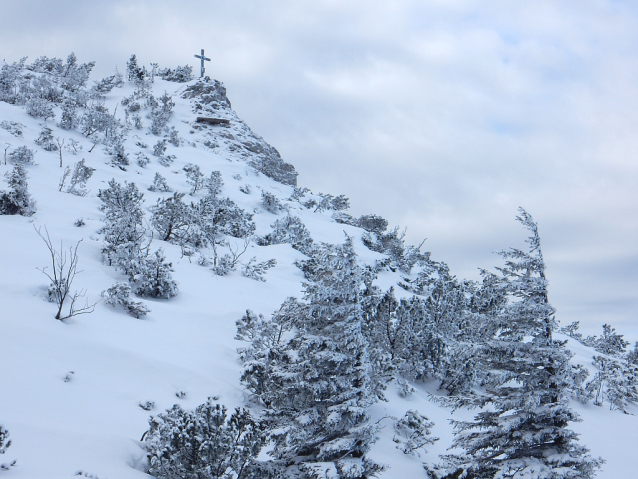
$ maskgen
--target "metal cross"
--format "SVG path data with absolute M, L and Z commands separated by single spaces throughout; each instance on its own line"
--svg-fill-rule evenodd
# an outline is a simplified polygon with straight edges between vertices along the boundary
M 203 77 L 205 72 L 204 63 L 206 61 L 211 61 L 210 58 L 205 57 L 204 53 L 204 49 L 201 49 L 201 55 L 194 55 L 194 57 L 201 59 L 201 77 Z

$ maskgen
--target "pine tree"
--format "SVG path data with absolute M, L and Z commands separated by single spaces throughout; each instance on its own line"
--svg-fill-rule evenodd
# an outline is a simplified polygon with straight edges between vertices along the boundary
M 108 189 L 98 191 L 98 196 L 102 202 L 100 209 L 106 214 L 105 225 L 102 231 L 105 236 L 105 245 L 101 251 L 108 264 L 120 268 L 132 281 L 139 272 L 141 263 L 147 255 L 147 245 L 145 245 L 146 231 L 143 225 L 144 214 L 141 208 L 143 201 L 143 194 L 139 191 L 134 183 L 127 183 L 123 186 L 111 179 Z
M 483 384 L 485 392 L 472 397 L 457 400 L 457 406 L 482 407 L 490 403 L 493 408 L 483 410 L 475 416 L 474 421 L 454 421 L 455 435 L 454 447 L 463 448 L 465 453 L 446 456 L 446 472 L 442 474 L 430 470 L 431 477 L 460 478 L 592 478 L 602 461 L 586 455 L 587 449 L 577 443 L 578 435 L 567 428 L 568 423 L 580 420 L 567 404 L 569 390 L 574 381 L 569 363 L 570 356 L 563 343 L 552 338 L 552 333 L 555 328 L 554 310 L 548 301 L 545 268 L 536 224 L 528 213 L 521 208 L 517 220 L 530 231 L 529 252 L 513 249 L 500 253 L 506 260 L 505 267 L 499 268 L 504 288 L 511 300 L 497 319 L 499 330 L 494 339 L 487 342 L 480 358 L 482 368 L 489 373 Z
M 135 292 L 138 296 L 160 298 L 168 299 L 177 295 L 178 291 L 177 283 L 172 278 L 171 272 L 173 272 L 172 263 L 166 263 L 163 251 L 160 249 L 140 263 L 138 272 L 135 276 L 135 280 L 138 285 Z
M 289 469 L 304 478 L 326 478 L 361 479 L 374 476 L 383 468 L 365 457 L 371 445 L 376 439 L 377 425 L 371 424 L 367 410 L 379 397 L 372 387 L 367 345 L 361 330 L 363 316 L 360 299 L 365 283 L 370 280 L 356 262 L 351 239 L 341 246 L 325 245 L 303 266 L 308 281 L 305 285 L 305 304 L 295 321 L 297 328 L 294 334 L 278 352 L 280 356 L 268 366 L 269 370 L 260 397 L 265 406 L 264 417 L 271 429 L 271 439 L 275 446 L 270 454 L 282 463 L 292 464 Z
M 28 177 L 26 171 L 21 163 L 17 163 L 14 167 L 12 171 L 5 173 L 6 182 L 10 188 L 9 192 L 0 191 L 0 214 L 13 215 L 31 216 L 35 213 L 36 203 L 32 198 L 28 191 L 28 186 L 27 181 Z

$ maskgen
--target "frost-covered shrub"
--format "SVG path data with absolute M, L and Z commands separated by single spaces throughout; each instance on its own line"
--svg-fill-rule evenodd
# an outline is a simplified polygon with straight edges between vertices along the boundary
M 168 142 L 172 144 L 173 146 L 178 147 L 179 147 L 181 141 L 179 136 L 179 132 L 174 128 L 176 127 L 171 127 L 168 133 Z
M 285 209 L 276 196 L 270 192 L 262 191 L 262 204 L 264 208 L 270 213 L 277 214 L 281 211 Z
M 374 215 L 362 215 L 357 221 L 357 226 L 361 227 L 367 231 L 372 232 L 378 234 L 382 234 L 386 230 L 388 225 L 388 221 L 380 216 Z
M 158 173 L 156 173 L 152 184 L 148 188 L 149 191 L 158 192 L 172 192 L 172 189 L 168 185 L 165 177 Z
M 94 82 L 93 89 L 98 92 L 103 93 L 108 93 L 121 82 L 121 75 L 117 75 L 113 75 L 106 77 L 99 81 Z
M 182 168 L 185 173 L 187 178 L 187 182 L 192 188 L 189 194 L 192 196 L 204 186 L 205 182 L 205 177 L 201 172 L 199 166 L 191 163 L 189 163 Z
M 221 193 L 222 186 L 224 185 L 220 171 L 212 171 L 209 177 L 205 181 L 205 187 L 208 191 L 208 195 L 214 198 Z
M 159 199 L 156 204 L 150 208 L 151 216 L 151 224 L 158 233 L 161 240 L 168 241 L 178 244 L 185 245 L 192 241 L 194 225 L 194 219 L 191 208 L 182 201 L 184 193 L 175 192 L 172 197 Z
M 191 66 L 186 65 L 184 66 L 178 66 L 173 70 L 169 68 L 162 69 L 157 73 L 161 78 L 167 81 L 184 83 L 193 80 L 192 70 Z
M 327 210 L 331 210 L 340 211 L 345 210 L 349 208 L 349 199 L 342 195 L 335 197 L 329 194 L 318 193 L 321 198 L 315 209 L 316 212 Z
M 277 221 L 270 227 L 274 229 L 266 236 L 258 240 L 258 244 L 263 246 L 286 243 L 292 244 L 294 248 L 305 254 L 309 254 L 313 244 L 313 240 L 305 226 L 298 217 L 288 215 Z
M 233 259 L 231 255 L 226 254 L 217 259 L 217 263 L 210 268 L 212 272 L 216 275 L 221 276 L 227 276 L 230 272 L 235 270 L 236 263 Z
M 67 192 L 80 196 L 85 196 L 89 192 L 85 189 L 86 185 L 86 182 L 90 179 L 96 169 L 86 166 L 84 158 L 81 161 L 75 164 Z
M 163 251 L 160 249 L 140 263 L 140 272 L 135 276 L 137 287 L 135 292 L 138 296 L 160 298 L 168 299 L 177 295 L 178 291 L 177 283 L 172 278 L 171 272 L 173 272 L 172 263 L 166 263 Z
M 40 133 L 38 138 L 34 142 L 45 150 L 48 151 L 57 151 L 58 147 L 54 141 L 54 138 L 52 134 L 52 130 L 45 125 L 43 125 Z
M 33 164 L 34 154 L 33 150 L 30 149 L 25 146 L 21 146 L 12 151 L 8 156 L 10 162 L 15 165 L 20 165 Z
M 53 109 L 54 104 L 51 103 L 51 102 L 39 97 L 31 97 L 26 103 L 26 110 L 28 114 L 34 117 L 38 118 L 42 118 L 46 120 L 50 118 L 54 118 L 55 116 Z
M 241 274 L 246 277 L 252 279 L 265 282 L 265 278 L 263 277 L 270 268 L 274 267 L 277 263 L 275 259 L 271 259 L 263 262 L 257 262 L 255 256 L 249 260 L 249 263 L 244 264 L 241 270 Z
M 135 154 L 137 159 L 136 161 L 139 166 L 144 168 L 145 167 L 149 164 L 150 160 L 143 152 L 139 152 Z
M 66 100 L 62 106 L 62 112 L 60 122 L 57 124 L 60 128 L 68 130 L 73 130 L 77 128 L 80 124 L 80 120 L 77 113 L 77 107 L 76 103 L 70 100 Z
M 609 355 L 620 355 L 624 353 L 629 343 L 629 341 L 624 340 L 622 335 L 616 333 L 614 328 L 607 324 L 603 324 L 603 333 L 600 337 L 590 336 L 581 341 L 585 344 L 592 347 L 597 351 Z
M 150 309 L 141 302 L 135 302 L 130 299 L 131 287 L 126 283 L 116 283 L 114 286 L 102 292 L 102 297 L 104 297 L 106 303 L 114 307 L 121 306 L 125 309 L 128 314 L 138 319 L 150 312 Z
M 157 141 L 153 148 L 153 155 L 159 157 L 163 156 L 165 154 L 167 146 L 167 141 L 166 139 L 162 139 Z
M 158 159 L 158 163 L 159 163 L 163 166 L 168 168 L 172 164 L 176 157 L 173 155 L 168 155 L 164 156 L 160 156 Z
M 238 408 L 228 417 L 227 407 L 213 402 L 213 398 L 209 398 L 207 402 L 199 406 L 193 411 L 185 411 L 178 404 L 164 413 L 149 418 L 150 429 L 143 436 L 149 462 L 148 473 L 159 479 L 173 479 L 177 478 L 200 479 L 265 479 L 270 477 L 264 466 L 257 461 L 257 457 L 266 441 L 266 435 L 262 426 L 252 418 L 248 410 Z
M 408 410 L 403 418 L 395 422 L 394 428 L 395 430 L 393 441 L 398 444 L 396 447 L 406 454 L 410 455 L 415 454 L 419 456 L 418 450 L 423 449 L 427 445 L 432 444 L 440 438 L 430 436 L 432 435 L 430 430 L 435 424 L 429 421 L 428 418 L 418 413 L 418 411 Z
M 18 122 L 10 121 L 0 121 L 0 127 L 8 132 L 12 135 L 16 137 L 22 137 L 25 126 Z
M 155 135 L 160 135 L 165 129 L 173 114 L 172 110 L 175 105 L 170 96 L 165 92 L 163 95 L 150 104 L 153 105 L 151 113 L 149 113 L 148 117 L 151 121 L 151 132 Z
M 7 215 L 13 215 L 32 216 L 36 210 L 36 203 L 28 192 L 27 175 L 25 170 L 21 163 L 15 165 L 12 171 L 5 173 L 5 178 L 10 190 L 8 191 L 0 191 L 0 214 Z

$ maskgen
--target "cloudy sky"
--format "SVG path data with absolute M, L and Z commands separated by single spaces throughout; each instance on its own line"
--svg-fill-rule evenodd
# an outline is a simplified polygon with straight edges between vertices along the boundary
M 518 205 L 526 208 L 539 224 L 551 287 L 551 298 L 564 325 L 579 319 L 586 333 L 596 333 L 606 321 L 634 341 L 638 336 L 638 2 L 618 0 L 547 1 L 471 0 L 208 0 L 172 1 L 0 0 L 0 49 L 7 62 L 44 55 L 64 58 L 73 50 L 81 61 L 97 61 L 96 78 L 122 69 L 133 52 L 141 63 L 157 62 L 162 66 L 197 65 L 193 55 L 203 48 L 211 59 L 206 73 L 224 82 L 237 113 L 299 170 L 299 183 L 316 191 L 347 195 L 351 200 L 353 214 L 376 213 L 407 229 L 408 238 L 415 243 L 427 238 L 425 246 L 437 260 L 446 261 L 458 276 L 477 278 L 478 268 L 500 264 L 493 252 L 511 246 L 522 247 L 525 232 L 513 221 Z

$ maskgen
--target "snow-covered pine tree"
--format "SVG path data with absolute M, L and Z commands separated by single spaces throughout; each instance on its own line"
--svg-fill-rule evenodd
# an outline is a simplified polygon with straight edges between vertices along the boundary
M 274 445 L 270 454 L 299 478 L 326 479 L 360 479 L 373 477 L 382 470 L 381 466 L 366 458 L 366 454 L 377 437 L 378 426 L 371 424 L 367 410 L 378 398 L 379 393 L 373 390 L 366 341 L 361 330 L 363 315 L 359 297 L 368 281 L 365 270 L 358 266 L 350 237 L 344 245 L 323 245 L 304 266 L 307 281 L 305 285 L 305 304 L 295 321 L 297 328 L 293 336 L 279 352 L 281 357 L 269 365 L 269 374 L 264 380 L 264 390 L 260 396 L 265 406 L 264 417 L 271 430 L 270 437 Z
M 143 194 L 139 191 L 134 183 L 127 183 L 123 186 L 112 179 L 107 189 L 99 191 L 98 196 L 102 202 L 100 210 L 106 213 L 105 224 L 103 229 L 105 245 L 101 251 L 108 264 L 119 268 L 133 280 L 136 274 L 140 273 L 140 266 L 147 254 L 147 247 L 144 243 L 146 236 L 146 231 L 143 225 L 144 214 L 141 208 L 143 201 Z
M 182 201 L 184 193 L 175 192 L 172 197 L 157 200 L 157 203 L 149 209 L 151 213 L 151 224 L 155 230 L 159 233 L 161 240 L 183 245 L 188 243 L 194 237 L 195 219 L 192 214 L 192 209 Z
M 173 272 L 172 263 L 167 263 L 161 248 L 152 255 L 146 258 L 140 263 L 138 272 L 135 276 L 135 280 L 138 285 L 135 292 L 138 296 L 160 298 L 168 299 L 177 295 L 178 291 L 177 283 L 172 278 L 171 272 Z
M 14 167 L 12 171 L 5 173 L 6 181 L 10 189 L 8 192 L 0 191 L 0 214 L 7 215 L 14 215 L 31 216 L 35 213 L 36 203 L 28 192 L 28 186 L 27 181 L 28 177 L 24 167 L 21 163 L 17 163 Z
M 544 262 L 536 223 L 522 207 L 517 220 L 530 231 L 529 252 L 513 249 L 500 253 L 506 260 L 506 266 L 500 269 L 503 287 L 511 300 L 497 319 L 499 329 L 494 339 L 487 342 L 480 359 L 482 368 L 489 373 L 483 383 L 484 391 L 475 396 L 456 400 L 456 406 L 482 407 L 491 404 L 491 408 L 485 409 L 476 415 L 474 421 L 454 421 L 455 433 L 453 447 L 465 449 L 465 453 L 445 456 L 445 471 L 428 469 L 430 476 L 440 478 L 550 478 L 554 479 L 581 478 L 592 478 L 602 462 L 587 455 L 587 449 L 577 443 L 578 435 L 567 428 L 570 422 L 579 420 L 578 415 L 568 407 L 568 392 L 574 381 L 569 362 L 570 354 L 562 343 L 551 338 L 555 327 L 554 310 L 548 301 Z

